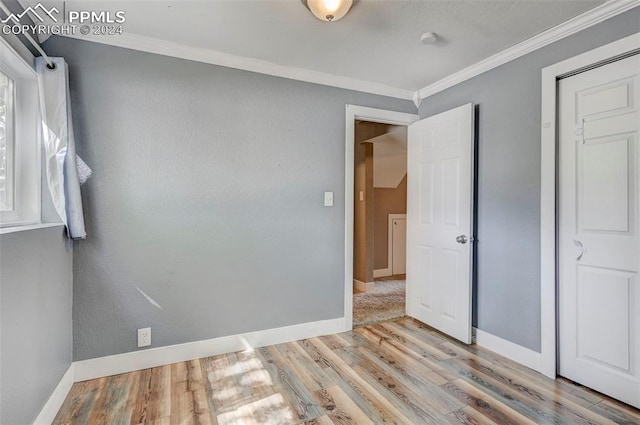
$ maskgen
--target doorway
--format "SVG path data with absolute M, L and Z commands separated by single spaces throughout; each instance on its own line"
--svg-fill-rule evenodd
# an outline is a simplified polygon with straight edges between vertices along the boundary
M 468 344 L 471 340 L 471 292 L 473 261 L 473 199 L 474 105 L 466 104 L 421 120 L 415 115 L 347 105 L 346 117 L 345 218 L 345 330 L 351 330 L 353 326 L 354 244 L 354 208 L 356 192 L 354 188 L 355 130 L 357 120 L 407 127 L 407 187 L 406 298 L 405 313 L 429 325 Z
M 354 224 L 353 265 L 354 275 L 353 326 L 362 326 L 403 317 L 406 311 L 405 304 L 406 234 L 407 182 L 407 127 L 402 126 L 356 119 L 354 138 Z
M 469 103 L 420 120 L 409 127 L 407 168 L 409 177 L 407 219 L 408 238 L 407 247 L 407 314 L 412 317 L 466 344 L 472 343 L 472 299 L 473 265 L 475 239 L 473 206 L 475 174 L 474 168 L 475 146 L 475 106 Z
M 354 225 L 355 181 L 355 173 L 354 169 L 355 159 L 355 139 L 356 121 L 364 121 L 395 126 L 407 126 L 419 119 L 418 115 L 378 109 L 351 105 L 347 105 L 346 109 L 345 156 L 345 270 L 344 316 L 345 320 L 345 330 L 352 330 L 353 324 L 354 265 L 354 238 L 355 230 Z

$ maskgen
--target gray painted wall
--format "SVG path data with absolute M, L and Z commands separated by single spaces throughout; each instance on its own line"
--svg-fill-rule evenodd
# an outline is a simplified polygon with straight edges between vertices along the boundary
M 33 421 L 57 385 L 72 361 L 72 250 L 65 238 L 62 225 L 50 228 L 17 232 L 0 236 L 0 423 L 4 425 L 24 425 Z
M 72 250 L 63 236 L 63 227 L 24 231 L 0 236 L 0 425 L 24 425 L 33 421 L 52 393 L 72 361 Z M 34 48 L 21 36 L 0 34 L 28 63 L 32 63 Z M 48 192 L 44 173 L 42 174 L 42 222 L 60 222 Z M 23 10 L 15 0 L 4 0 L 5 4 L 14 12 Z M 41 163 L 44 168 L 44 156 Z
M 93 170 L 95 175 L 82 187 L 89 239 L 78 244 L 74 259 L 74 360 L 79 360 L 136 350 L 136 329 L 151 326 L 153 347 L 186 342 L 343 316 L 344 270 L 344 133 L 345 103 L 416 113 L 412 102 L 371 95 L 53 36 L 44 46 L 50 55 L 64 56 L 70 65 L 70 81 L 78 152 Z M 335 207 L 323 207 L 323 191 L 334 191 Z
M 487 332 L 537 351 L 540 347 L 540 208 L 541 69 L 547 66 L 631 34 L 640 31 L 640 7 L 499 67 L 424 100 L 419 110 L 421 117 L 426 117 L 469 102 L 479 105 L 479 136 L 477 256 L 477 300 L 475 326 Z

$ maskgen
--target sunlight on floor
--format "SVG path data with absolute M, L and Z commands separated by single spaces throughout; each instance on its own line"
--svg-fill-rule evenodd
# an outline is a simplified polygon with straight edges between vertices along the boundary
M 293 414 L 286 404 L 282 395 L 278 393 L 245 405 L 239 408 L 234 411 L 222 414 L 217 417 L 219 425 L 252 425 L 293 423 L 294 419 Z
M 217 358 L 210 364 L 207 373 L 207 379 L 214 390 L 211 401 L 215 405 L 225 407 L 227 411 L 217 416 L 217 423 L 226 425 L 275 424 L 290 423 L 294 421 L 295 414 L 289 406 L 281 393 L 273 392 L 274 384 L 271 376 L 256 353 L 252 349 L 237 354 L 237 362 L 230 363 L 228 359 L 224 357 Z

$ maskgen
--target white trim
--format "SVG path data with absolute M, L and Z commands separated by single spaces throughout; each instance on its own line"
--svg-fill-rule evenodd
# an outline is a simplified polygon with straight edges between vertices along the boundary
M 1 33 L 0 36 L 4 43 L 8 45 L 33 69 L 35 74 L 35 63 L 34 65 L 35 57 L 31 52 L 19 38 L 14 34 L 5 34 Z
M 235 335 L 126 353 L 86 360 L 73 362 L 69 367 L 34 421 L 32 425 L 50 425 L 57 415 L 74 383 L 124 373 L 212 356 L 304 339 L 341 332 L 345 329 L 345 318 L 337 318 Z
M 75 362 L 75 382 L 124 373 L 180 362 L 233 352 L 336 333 L 342 332 L 345 328 L 345 318 L 338 318 L 313 322 L 223 337 L 120 354 Z
M 67 37 L 135 50 L 211 64 L 285 78 L 341 88 L 407 100 L 414 100 L 415 90 L 402 89 L 379 83 L 315 71 L 296 67 L 288 66 L 262 60 L 239 56 L 203 48 L 191 47 L 177 43 L 129 33 L 116 36 L 64 35 Z
M 71 363 L 58 384 L 38 415 L 32 425 L 50 425 L 54 420 L 58 412 L 62 406 L 74 382 L 74 364 Z
M 418 107 L 422 100 L 428 97 L 492 69 L 546 46 L 629 10 L 639 5 L 638 0 L 611 0 L 584 13 L 513 46 L 429 85 L 419 90 L 417 97 L 414 101 Z
M 35 70 L 33 62 L 35 58 L 28 49 L 24 53 L 21 48 L 16 49 L 10 42 L 3 37 L 0 37 L 0 47 L 2 54 L 1 58 L 6 66 L 10 67 L 14 74 L 14 77 L 21 78 L 32 78 L 37 79 L 37 74 Z M 18 45 L 24 47 L 23 43 Z M 18 38 L 18 43 L 22 43 L 19 40 Z
M 406 214 L 388 214 L 388 264 L 389 276 L 393 276 L 393 226 L 392 224 L 395 219 L 406 219 Z
M 611 0 L 582 14 L 545 31 L 425 87 L 417 91 L 395 87 L 384 84 L 273 63 L 257 59 L 239 56 L 203 48 L 194 47 L 150 37 L 128 33 L 117 36 L 63 35 L 67 37 L 135 50 L 211 64 L 285 78 L 413 101 L 418 109 L 422 100 L 432 95 L 564 38 L 638 6 L 637 0 Z
M 391 268 L 388 267 L 384 269 L 374 269 L 373 272 L 373 277 L 376 278 L 383 277 L 387 277 L 392 276 L 392 273 Z
M 638 49 L 640 49 L 640 32 L 542 69 L 541 152 L 541 267 L 541 355 L 540 372 L 550 377 L 556 377 L 556 357 L 557 353 L 556 340 L 556 262 L 557 258 L 556 247 L 556 121 L 557 114 L 556 107 L 557 92 L 556 94 L 557 77 L 567 74 Z
M 345 132 L 345 282 L 344 303 L 345 317 L 345 331 L 352 329 L 353 325 L 353 243 L 354 221 L 354 153 L 355 119 L 388 124 L 406 126 L 420 119 L 419 115 L 378 109 L 353 105 L 346 105 Z
M 375 283 L 376 282 L 366 282 L 366 283 L 356 279 L 353 279 L 353 287 L 359 291 L 366 293 L 372 291 L 374 287 Z
M 506 340 L 484 331 L 474 328 L 476 335 L 476 344 L 481 347 L 490 350 L 507 358 L 537 371 L 541 370 L 541 354 L 535 351 Z
M 0 228 L 0 235 L 26 231 L 43 229 L 52 227 L 65 226 L 61 223 L 40 223 L 42 224 L 24 225 L 17 226 L 11 227 L 6 227 Z

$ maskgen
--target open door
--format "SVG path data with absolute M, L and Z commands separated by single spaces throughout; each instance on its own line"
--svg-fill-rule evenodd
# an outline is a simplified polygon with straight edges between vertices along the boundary
M 407 168 L 408 178 L 407 201 L 407 314 L 467 344 L 471 343 L 471 307 L 473 231 L 473 195 L 474 113 L 472 104 L 468 104 L 416 122 L 408 127 L 408 159 Z

